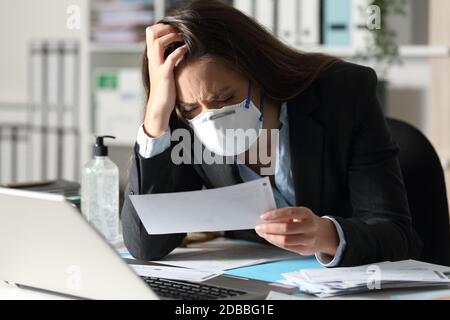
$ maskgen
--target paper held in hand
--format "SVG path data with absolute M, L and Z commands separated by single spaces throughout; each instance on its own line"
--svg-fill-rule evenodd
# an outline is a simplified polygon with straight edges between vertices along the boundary
M 130 195 L 130 199 L 146 229 L 149 234 L 163 234 L 193 232 L 220 231 L 252 229 L 260 222 L 260 215 L 269 210 L 275 209 L 276 206 L 269 178 L 266 177 L 249 182 L 221 188 L 198 191 L 158 194 Z

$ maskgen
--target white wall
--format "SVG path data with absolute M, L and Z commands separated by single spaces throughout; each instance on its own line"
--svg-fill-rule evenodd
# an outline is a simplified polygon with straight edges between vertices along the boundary
M 28 46 L 31 40 L 36 39 L 81 39 L 84 31 L 87 26 L 85 22 L 87 17 L 82 16 L 81 30 L 69 30 L 66 26 L 66 22 L 68 17 L 67 10 L 68 6 L 73 5 L 78 5 L 81 9 L 86 4 L 86 0 L 2 0 L 0 3 L 0 103 L 25 103 L 27 95 L 27 58 Z

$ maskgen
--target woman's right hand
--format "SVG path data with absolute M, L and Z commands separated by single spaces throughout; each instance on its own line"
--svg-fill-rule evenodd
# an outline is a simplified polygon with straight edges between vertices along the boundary
M 146 29 L 146 41 L 147 47 L 148 67 L 150 79 L 150 93 L 145 115 L 144 120 L 144 130 L 150 137 L 157 137 L 168 130 L 170 116 L 175 107 L 176 99 L 176 92 L 174 76 L 174 69 L 181 61 L 187 51 L 187 45 L 183 45 L 174 51 L 165 59 L 164 54 L 165 48 L 172 43 L 184 41 L 182 37 L 173 27 L 163 24 L 156 24 Z

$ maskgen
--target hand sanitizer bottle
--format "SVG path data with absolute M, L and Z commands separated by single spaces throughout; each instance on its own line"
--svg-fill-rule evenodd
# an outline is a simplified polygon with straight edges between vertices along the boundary
M 119 172 L 118 168 L 108 157 L 108 148 L 104 144 L 104 138 L 110 138 L 115 139 L 115 137 L 109 136 L 97 136 L 96 143 L 93 149 L 93 158 L 84 166 L 82 174 L 81 193 L 81 208 L 83 216 L 104 236 L 107 241 L 112 242 L 118 239 L 119 233 Z

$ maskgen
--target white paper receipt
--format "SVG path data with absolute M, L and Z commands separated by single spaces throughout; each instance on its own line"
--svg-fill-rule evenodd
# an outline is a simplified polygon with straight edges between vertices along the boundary
M 252 229 L 258 224 L 260 215 L 265 212 L 276 208 L 275 202 L 269 178 L 267 177 L 227 187 L 197 191 L 174 193 L 138 195 L 130 195 L 130 199 L 148 234 L 162 234 L 192 232 L 220 231 Z

